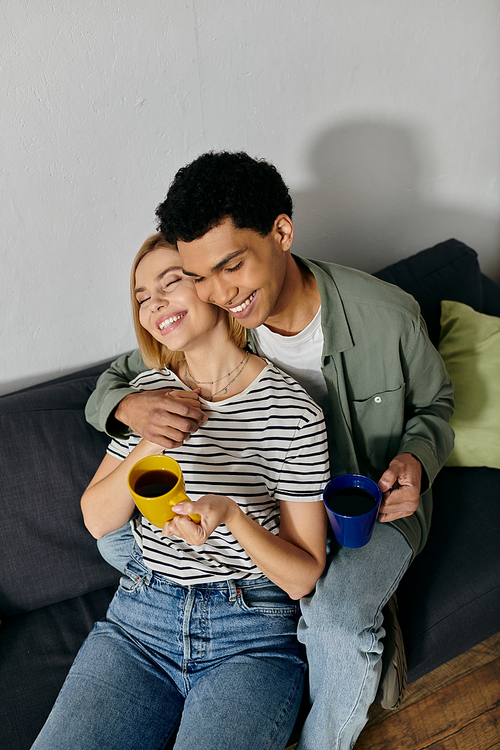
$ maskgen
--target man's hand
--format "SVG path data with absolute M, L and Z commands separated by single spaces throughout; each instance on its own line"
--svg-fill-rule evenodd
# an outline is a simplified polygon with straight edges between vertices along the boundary
M 378 521 L 386 522 L 412 515 L 418 509 L 421 486 L 422 468 L 419 460 L 407 453 L 396 456 L 380 479 L 378 483 L 383 494 Z
M 236 513 L 240 512 L 236 503 L 227 496 L 209 494 L 200 498 L 197 502 L 185 501 L 176 505 L 172 508 L 177 515 L 165 524 L 162 532 L 164 536 L 174 535 L 183 539 L 190 545 L 200 545 L 207 541 L 214 530 Z M 188 515 L 198 513 L 201 518 L 199 523 L 194 522 Z
M 115 412 L 115 418 L 132 429 L 135 433 L 167 450 L 178 447 L 208 419 L 208 415 L 201 409 L 197 391 L 179 391 L 167 389 L 152 391 L 145 391 L 135 394 L 130 394 L 121 401 Z

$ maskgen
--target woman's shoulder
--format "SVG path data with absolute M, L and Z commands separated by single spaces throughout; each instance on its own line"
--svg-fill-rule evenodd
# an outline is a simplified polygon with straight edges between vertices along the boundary
M 153 369 L 144 371 L 140 373 L 130 381 L 129 385 L 140 390 L 155 390 L 167 387 L 183 387 L 177 376 L 172 371 L 165 368 L 161 370 Z

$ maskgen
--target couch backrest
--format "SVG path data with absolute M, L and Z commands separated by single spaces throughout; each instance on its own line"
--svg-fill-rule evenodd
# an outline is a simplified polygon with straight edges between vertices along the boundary
M 421 307 L 422 314 L 427 324 L 430 339 L 437 348 L 439 342 L 440 324 L 440 304 L 443 299 L 452 300 L 466 304 L 479 312 L 483 312 L 483 282 L 476 252 L 463 243 L 453 238 L 402 260 L 374 274 L 376 277 L 394 284 L 413 295 Z

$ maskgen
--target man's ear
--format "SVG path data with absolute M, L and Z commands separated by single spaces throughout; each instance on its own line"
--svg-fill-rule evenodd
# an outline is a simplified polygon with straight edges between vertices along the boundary
M 293 222 L 287 214 L 281 214 L 277 216 L 273 225 L 272 233 L 274 233 L 275 238 L 282 250 L 285 251 L 289 251 L 293 242 L 294 235 Z

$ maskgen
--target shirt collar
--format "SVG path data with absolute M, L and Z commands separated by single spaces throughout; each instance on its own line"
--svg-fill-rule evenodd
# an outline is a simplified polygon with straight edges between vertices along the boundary
M 326 355 L 344 351 L 353 347 L 354 343 L 351 333 L 341 296 L 334 278 L 335 264 L 308 259 L 297 255 L 292 255 L 298 263 L 301 263 L 313 273 L 319 290 L 321 301 L 321 313 L 324 342 L 323 354 Z

